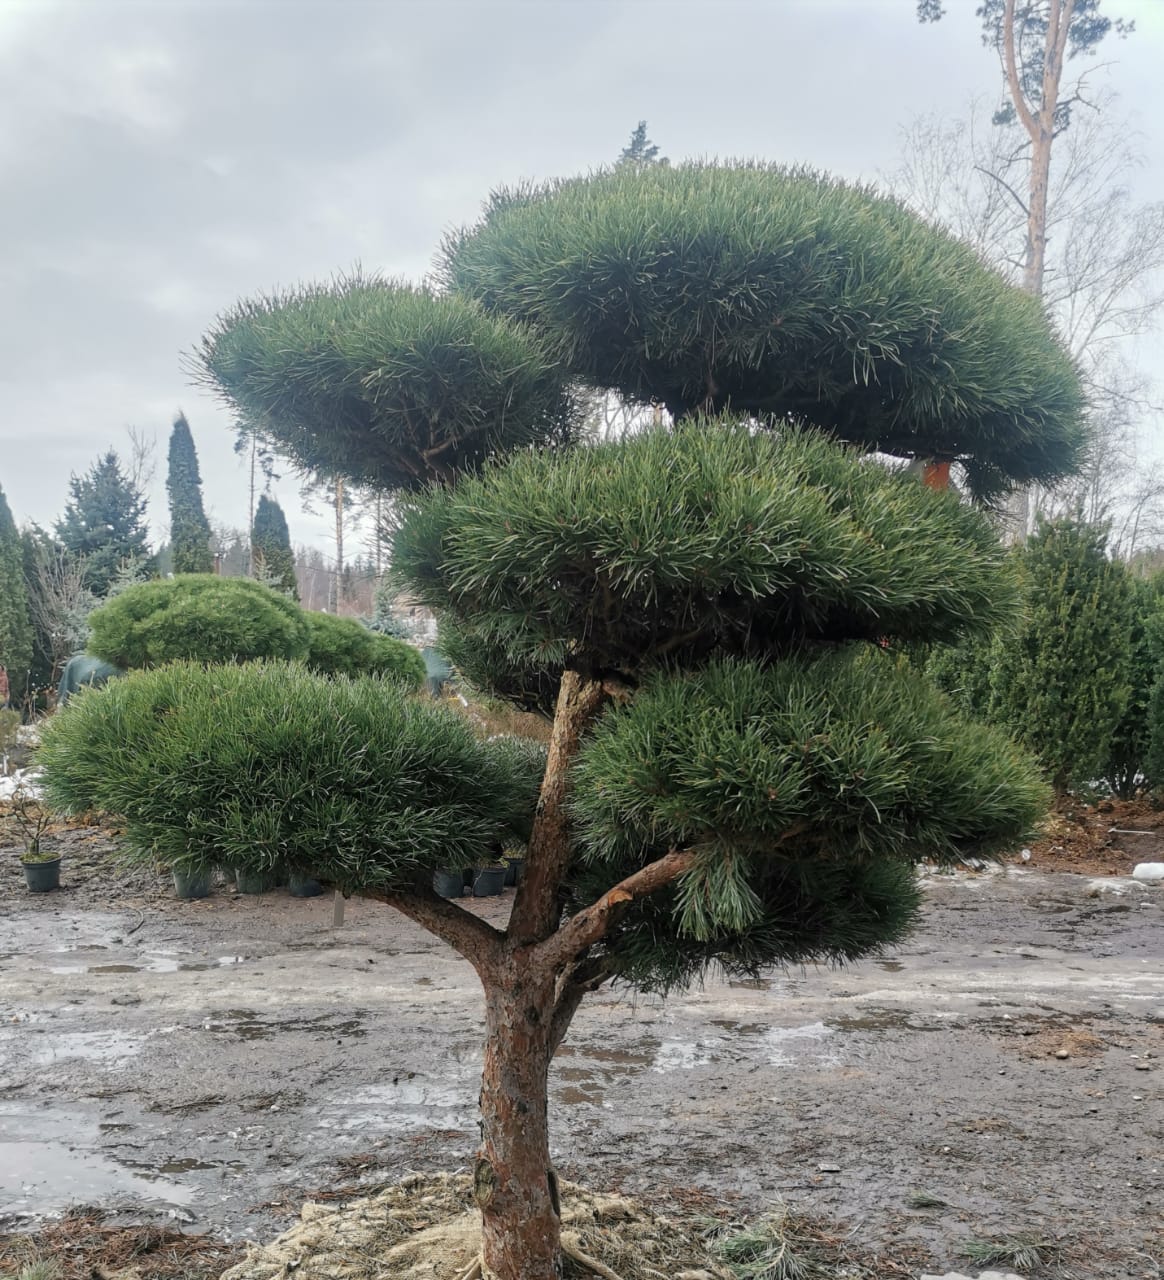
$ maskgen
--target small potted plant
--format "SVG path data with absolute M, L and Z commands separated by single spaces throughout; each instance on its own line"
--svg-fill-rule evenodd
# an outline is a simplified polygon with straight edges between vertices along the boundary
M 16 788 L 11 799 L 12 814 L 24 837 L 25 849 L 20 858 L 28 890 L 36 894 L 59 888 L 61 857 L 59 853 L 44 849 L 42 842 L 50 823 L 50 817 L 30 790 L 22 785 Z

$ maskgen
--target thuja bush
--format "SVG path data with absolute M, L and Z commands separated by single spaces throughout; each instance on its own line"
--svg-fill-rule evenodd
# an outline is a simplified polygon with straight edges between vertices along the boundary
M 84 693 L 47 724 L 39 754 L 48 802 L 66 814 L 95 809 L 119 815 L 125 822 L 125 843 L 129 856 L 191 869 L 218 862 L 258 871 L 281 869 L 317 874 L 344 891 L 385 894 L 422 891 L 436 866 L 467 867 L 488 858 L 501 841 L 527 835 L 545 757 L 532 743 L 482 742 L 456 713 L 415 701 L 396 680 L 325 678 L 292 663 L 207 666 L 181 661 Z
M 1109 763 L 1114 735 L 1127 707 L 1131 691 L 1132 638 L 1135 614 L 1130 573 L 1106 554 L 1106 528 L 1072 519 L 1045 522 L 1022 550 L 1023 604 L 1021 624 L 1010 642 L 998 646 L 991 676 L 991 715 L 1038 755 L 1057 792 L 1090 787 L 1102 779 Z
M 1164 710 L 1164 696 L 1155 697 L 1156 685 L 1164 685 L 1164 574 L 1150 579 L 1131 578 L 1131 622 L 1129 638 L 1128 697 L 1123 713 L 1113 731 L 1104 772 L 1110 789 L 1119 796 L 1129 799 L 1144 785 L 1156 789 L 1164 779 L 1164 722 L 1160 718 Z M 1159 741 L 1159 747 L 1153 750 L 1154 739 Z
M 298 606 L 272 589 L 250 579 L 194 574 L 144 583 L 126 589 L 91 614 L 88 652 L 116 666 L 132 670 L 184 659 L 221 663 L 265 658 L 300 659 L 307 656 L 309 641 L 308 623 Z
M 426 671 L 424 659 L 416 649 L 400 639 L 374 632 L 356 620 L 308 610 L 304 615 L 309 629 L 309 647 L 306 659 L 308 667 L 321 674 L 355 676 L 376 674 L 393 676 L 415 689 L 424 682 Z

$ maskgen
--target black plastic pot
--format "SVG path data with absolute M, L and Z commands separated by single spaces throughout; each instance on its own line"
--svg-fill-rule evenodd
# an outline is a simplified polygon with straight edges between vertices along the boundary
M 478 868 L 475 872 L 473 882 L 473 896 L 478 897 L 493 896 L 501 894 L 504 888 L 506 871 L 503 865 Z
M 59 857 L 48 861 L 23 862 L 22 865 L 28 891 L 34 893 L 43 893 L 59 888 L 61 859 Z
M 453 898 L 462 896 L 464 889 L 463 873 L 459 871 L 438 870 L 433 873 L 433 888 L 443 898 Z
M 188 900 L 205 898 L 209 896 L 211 889 L 211 880 L 210 873 L 206 871 L 186 872 L 174 869 L 172 875 L 176 896 L 180 899 Z
M 273 873 L 267 872 L 248 872 L 239 868 L 236 872 L 236 883 L 238 892 L 242 894 L 258 895 L 269 891 L 275 887 L 275 877 Z
M 305 874 L 291 873 L 288 878 L 288 885 L 290 896 L 305 898 L 321 895 L 324 889 L 319 881 Z
M 515 886 L 521 882 L 524 874 L 525 857 L 507 857 L 505 861 L 505 883 L 507 887 Z

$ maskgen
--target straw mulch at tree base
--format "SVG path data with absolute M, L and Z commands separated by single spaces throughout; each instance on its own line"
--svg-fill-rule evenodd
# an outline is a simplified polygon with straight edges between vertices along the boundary
M 745 1229 L 705 1217 L 667 1217 L 623 1196 L 594 1194 L 569 1183 L 563 1185 L 562 1236 L 565 1280 L 745 1280 L 749 1277 L 850 1277 L 854 1280 L 885 1280 L 916 1275 L 916 1260 L 873 1257 L 817 1224 L 778 1213 Z M 340 1207 L 308 1202 L 298 1223 L 267 1246 L 247 1245 L 247 1257 L 224 1274 L 222 1280 L 448 1280 L 489 1280 L 480 1267 L 480 1216 L 471 1199 L 471 1182 L 467 1176 L 412 1174 L 387 1189 Z
M 188 1234 L 153 1226 L 106 1227 L 100 1210 L 84 1209 L 71 1212 L 60 1220 L 43 1225 L 36 1233 L 0 1234 L 0 1276 L 15 1276 L 40 1264 L 44 1275 L 55 1280 L 214 1280 L 238 1259 L 241 1249 L 197 1234 Z

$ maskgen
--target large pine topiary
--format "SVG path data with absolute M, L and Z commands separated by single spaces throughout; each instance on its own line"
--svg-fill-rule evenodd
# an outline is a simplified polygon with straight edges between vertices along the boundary
M 1012 597 L 997 545 L 981 516 L 866 457 L 869 448 L 961 463 L 980 494 L 1069 470 L 1079 442 L 1080 391 L 1070 363 L 1036 305 L 982 268 L 970 251 L 870 193 L 810 174 L 753 166 L 702 165 L 607 174 L 495 198 L 482 222 L 445 246 L 446 296 L 361 280 L 241 304 L 223 317 L 197 353 L 204 374 L 241 415 L 308 467 L 403 490 L 392 556 L 402 587 L 441 612 L 467 652 L 479 635 L 496 685 L 544 706 L 549 681 L 557 685 L 552 738 L 529 838 L 526 876 L 504 930 L 435 896 L 424 882 L 429 857 L 336 854 L 337 822 L 364 849 L 342 752 L 314 788 L 322 813 L 316 873 L 381 899 L 430 929 L 471 960 L 487 993 L 480 1150 L 475 1171 L 487 1272 L 504 1280 L 550 1280 L 560 1273 L 557 1183 L 548 1155 L 547 1072 L 584 995 L 613 978 L 665 990 L 716 963 L 744 971 L 812 956 L 852 958 L 900 938 L 917 909 L 911 863 L 993 849 L 1024 832 L 1046 802 L 1034 765 L 997 732 L 960 720 L 931 685 L 885 650 L 900 642 L 953 638 L 996 622 Z M 578 381 L 667 405 L 676 422 L 621 444 L 574 449 L 564 386 Z M 419 753 L 409 785 L 377 793 L 382 825 L 397 811 L 440 832 L 448 795 L 426 783 Z M 263 786 L 252 786 L 236 811 L 242 825 L 273 821 Z M 400 739 L 429 734 L 418 711 L 393 721 Z M 498 829 L 484 807 L 475 821 L 486 836 Z M 310 758 L 310 735 L 285 744 Z

